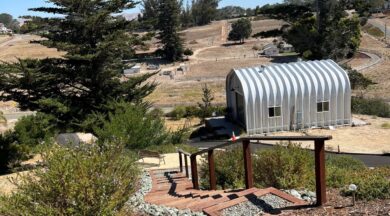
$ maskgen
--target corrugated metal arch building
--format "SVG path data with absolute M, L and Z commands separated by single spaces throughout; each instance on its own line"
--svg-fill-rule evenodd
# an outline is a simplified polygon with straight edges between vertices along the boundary
M 268 66 L 238 69 L 234 69 L 228 74 L 226 82 L 227 102 L 230 117 L 237 122 L 241 123 L 246 128 L 248 135 L 267 133 L 278 131 L 286 131 L 306 128 L 345 125 L 351 124 L 351 91 L 350 82 L 347 73 L 337 64 L 331 60 L 324 60 L 320 61 L 313 61 L 284 64 L 275 64 Z

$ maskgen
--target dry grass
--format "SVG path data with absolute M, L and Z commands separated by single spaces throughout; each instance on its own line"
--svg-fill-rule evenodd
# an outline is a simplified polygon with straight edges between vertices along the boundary
M 173 131 L 177 131 L 183 128 L 184 126 L 189 127 L 191 128 L 200 124 L 201 120 L 198 118 L 185 119 L 181 119 L 176 121 L 175 120 L 171 120 L 168 118 L 166 118 L 165 121 L 165 125 L 168 130 Z
M 363 53 L 357 53 L 352 59 L 347 62 L 348 65 L 352 67 L 355 67 L 363 65 L 369 63 L 371 60 L 371 58 L 365 54 Z
M 258 66 L 262 65 L 269 64 L 271 59 L 267 58 L 242 58 L 238 59 L 231 59 L 214 61 L 198 63 L 198 64 L 191 65 L 191 71 L 186 74 L 185 79 L 197 80 L 206 79 L 218 78 L 224 80 L 229 72 L 234 68 L 240 68 L 245 67 Z
M 267 19 L 268 20 L 264 20 L 252 21 L 252 33 L 255 34 L 262 31 L 267 31 L 275 29 L 280 29 L 282 25 L 286 24 L 287 23 L 281 20 Z
M 5 35 L 0 35 L 0 43 L 2 43 L 10 39 L 12 37 Z
M 202 82 L 194 81 L 185 81 L 187 82 L 171 83 L 165 83 L 159 86 L 158 86 L 157 90 L 150 95 L 146 99 L 153 102 L 154 104 L 161 105 L 171 106 L 176 105 L 195 105 L 199 102 L 201 102 L 202 94 L 202 85 L 207 84 L 209 88 L 213 91 L 215 99 L 214 102 L 217 103 L 225 103 L 225 86 L 224 81 L 217 82 L 213 81 L 206 81 Z
M 55 49 L 50 49 L 38 44 L 32 44 L 29 42 L 33 40 L 37 40 L 41 39 L 37 36 L 29 35 L 31 36 L 23 36 L 23 40 L 17 41 L 16 42 L 1 48 L 2 49 L 0 53 L 0 60 L 12 62 L 17 60 L 17 58 L 25 59 L 26 58 L 35 58 L 40 59 L 50 57 L 60 57 L 64 54 L 59 52 Z
M 337 151 L 340 145 L 340 152 L 361 153 L 382 154 L 385 152 L 390 152 L 390 130 L 382 127 L 382 125 L 389 122 L 389 119 L 369 116 L 363 115 L 354 115 L 354 118 L 358 118 L 370 124 L 365 126 L 357 127 L 342 127 L 335 130 L 319 129 L 314 129 L 308 130 L 308 134 L 313 135 L 330 135 L 334 138 L 326 142 L 326 146 L 328 150 Z M 297 132 L 282 132 L 280 133 L 276 133 L 273 135 L 304 135 Z M 313 143 L 309 142 L 302 142 L 303 146 L 307 146 L 312 149 L 314 148 Z

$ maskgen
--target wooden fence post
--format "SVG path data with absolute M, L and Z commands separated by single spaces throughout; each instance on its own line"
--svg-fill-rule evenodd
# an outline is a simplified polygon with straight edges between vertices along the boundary
M 197 170 L 197 166 L 196 155 L 191 155 L 190 160 L 191 158 L 191 172 L 192 178 L 193 188 L 199 190 L 198 174 Z
M 180 170 L 181 174 L 183 171 L 183 167 L 182 154 L 183 153 L 179 152 L 179 158 Z
M 209 172 L 209 177 L 210 189 L 212 190 L 216 190 L 216 183 L 215 166 L 214 159 L 213 150 L 209 150 L 211 151 L 208 151 L 208 156 Z
M 316 185 L 316 196 L 317 200 L 316 205 L 319 206 L 323 205 L 327 202 L 326 197 L 326 187 L 325 166 L 325 153 L 324 140 L 315 140 L 315 165 Z
M 185 173 L 187 178 L 189 177 L 188 166 L 188 164 L 187 155 L 184 154 L 185 169 Z
M 250 144 L 250 140 L 245 139 L 244 141 L 243 139 L 243 146 L 244 160 L 245 178 L 246 189 L 249 189 L 253 187 L 253 173 L 251 155 Z

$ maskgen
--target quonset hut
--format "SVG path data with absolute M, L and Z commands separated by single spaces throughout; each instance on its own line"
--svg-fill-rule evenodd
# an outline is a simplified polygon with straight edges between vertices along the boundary
M 250 68 L 234 69 L 228 74 L 226 82 L 227 102 L 230 118 L 245 127 L 248 135 L 260 134 L 281 131 L 297 130 L 306 128 L 336 126 L 347 125 L 351 124 L 351 87 L 347 72 L 332 60 L 317 61 L 300 62 L 285 64 L 275 64 L 268 66 L 263 66 Z

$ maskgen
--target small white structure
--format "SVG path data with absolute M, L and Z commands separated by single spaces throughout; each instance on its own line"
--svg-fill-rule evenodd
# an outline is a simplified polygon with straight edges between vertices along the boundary
M 276 45 L 272 44 L 267 44 L 269 45 L 264 46 L 262 50 L 260 52 L 261 54 L 269 57 L 278 55 L 279 53 L 279 49 Z
M 3 23 L 0 23 L 0 34 L 7 34 L 12 33 L 12 30 L 11 30 L 7 28 L 6 27 Z
M 136 65 L 132 67 L 132 68 L 124 70 L 124 74 L 126 75 L 130 75 L 138 73 L 140 73 L 141 69 L 141 65 Z
M 285 53 L 289 53 L 294 52 L 294 47 L 290 44 L 285 43 L 281 43 L 280 46 L 280 52 Z
M 325 127 L 351 124 L 351 91 L 350 82 L 347 73 L 337 64 L 331 60 L 301 62 L 286 64 L 273 64 L 275 65 L 238 69 L 234 69 L 228 74 L 226 82 L 227 104 L 230 118 L 245 127 L 249 135 L 260 134 L 281 131 L 286 131 L 317 127 Z

